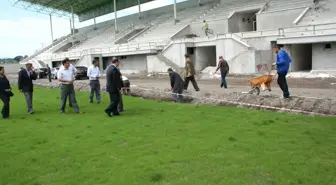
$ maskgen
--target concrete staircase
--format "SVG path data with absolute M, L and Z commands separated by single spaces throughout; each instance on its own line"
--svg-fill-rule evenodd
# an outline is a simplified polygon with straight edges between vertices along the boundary
M 142 32 L 144 30 L 148 29 L 148 26 L 144 27 L 142 27 L 133 29 L 128 32 L 117 39 L 115 40 L 114 44 L 119 44 L 128 43 L 128 39 L 129 40 L 134 37 L 138 34 Z
M 180 67 L 172 61 L 166 57 L 164 56 L 162 52 L 160 52 L 157 54 L 157 58 L 158 57 L 160 61 L 164 62 L 167 66 L 171 66 L 170 67 L 175 69 L 179 69 Z

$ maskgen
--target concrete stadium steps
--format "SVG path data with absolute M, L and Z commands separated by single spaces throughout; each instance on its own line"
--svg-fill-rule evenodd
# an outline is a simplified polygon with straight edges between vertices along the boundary
M 33 54 L 27 58 L 21 61 L 20 62 L 20 63 L 24 63 L 30 61 L 30 60 L 34 60 L 38 59 L 39 56 L 44 53 L 48 52 L 48 50 L 49 50 L 66 40 L 72 35 L 70 34 L 67 35 L 57 39 L 55 42 L 45 47 Z
M 173 15 L 169 18 L 157 25 L 135 38 L 131 41 L 132 43 L 141 42 L 153 41 L 162 40 L 170 40 L 170 37 L 194 20 L 198 18 L 208 10 L 213 7 L 216 3 L 212 2 L 209 3 L 203 5 L 205 6 L 187 8 L 177 12 L 177 18 L 179 22 L 178 21 L 175 25 L 174 21 L 174 17 Z
M 69 51 L 77 51 L 95 48 L 111 47 L 115 45 L 114 42 L 120 38 L 126 35 L 131 31 L 135 29 L 143 28 L 150 24 L 156 25 L 161 23 L 163 20 L 167 20 L 167 18 L 173 15 L 165 13 L 160 15 L 154 15 L 150 16 L 145 19 L 139 20 L 135 15 L 131 15 L 128 19 L 121 21 L 123 22 L 118 22 L 118 27 L 119 33 L 116 34 L 115 31 L 114 20 L 101 23 L 100 27 L 96 30 L 85 30 L 87 39 L 82 42 L 76 46 L 70 49 Z M 97 33 L 97 30 L 104 30 L 101 31 Z
M 316 7 L 316 10 L 314 6 L 312 6 L 312 7 L 306 14 L 299 23 L 299 25 L 313 25 L 320 24 L 335 23 L 336 21 L 336 1 L 334 0 L 319 0 Z
M 307 7 L 312 6 L 313 2 L 313 0 L 271 0 L 266 7 L 264 11 L 265 12 L 279 11 L 282 10 L 298 8 L 303 7 Z
M 116 34 L 114 25 L 109 25 L 109 27 L 98 34 L 93 36 L 88 36 L 88 39 L 75 47 L 72 48 L 68 51 L 78 50 L 82 50 L 94 48 L 106 47 L 113 46 L 116 39 L 119 36 L 126 32 L 130 29 L 133 22 L 129 21 L 131 22 L 123 22 L 119 24 L 118 25 L 119 33 Z
M 267 0 L 253 0 L 255 1 L 248 0 L 245 0 L 241 1 L 229 1 L 221 4 L 215 8 L 213 9 L 201 18 L 202 19 L 209 21 L 219 19 L 227 19 L 231 12 L 236 11 L 242 11 L 254 9 L 260 9 L 266 4 Z

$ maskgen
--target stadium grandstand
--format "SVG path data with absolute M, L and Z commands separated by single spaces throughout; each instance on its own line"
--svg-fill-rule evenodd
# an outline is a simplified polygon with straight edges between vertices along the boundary
M 165 72 L 168 67 L 179 68 L 184 67 L 184 54 L 189 53 L 198 71 L 210 66 L 216 66 L 218 57 L 222 56 L 230 63 L 230 73 L 238 73 L 249 74 L 258 72 L 258 66 L 273 63 L 272 45 L 276 43 L 283 44 L 293 60 L 290 71 L 299 71 L 336 73 L 335 53 L 336 43 L 336 0 L 191 0 L 178 3 L 174 0 L 173 4 L 141 12 L 141 4 L 150 2 L 152 0 L 60 0 L 56 1 L 48 0 L 18 0 L 14 4 L 28 9 L 55 16 L 63 16 L 71 18 L 72 28 L 68 35 L 56 39 L 52 38 L 53 43 L 38 51 L 21 62 L 22 64 L 29 61 L 38 66 L 48 65 L 55 67 L 60 66 L 60 61 L 67 57 L 77 66 L 88 66 L 94 58 L 100 59 L 101 69 L 106 69 L 110 57 L 119 57 L 123 60 L 121 68 L 123 73 L 154 72 Z M 77 29 L 74 28 L 74 20 L 76 16 L 81 22 L 105 15 L 114 12 L 115 19 Z M 139 6 L 139 13 L 121 17 L 117 15 L 118 11 L 133 6 Z M 210 29 L 208 36 L 203 28 L 205 19 Z

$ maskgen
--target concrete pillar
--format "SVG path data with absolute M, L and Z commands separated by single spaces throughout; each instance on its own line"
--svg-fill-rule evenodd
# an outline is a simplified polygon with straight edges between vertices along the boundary
M 53 31 L 52 18 L 52 17 L 51 13 L 50 15 L 49 13 L 50 21 L 50 28 L 51 32 L 52 46 L 54 42 Z
M 140 0 L 138 0 L 138 4 L 139 14 L 139 20 L 141 20 L 141 4 Z
M 176 4 L 176 0 L 174 0 L 174 16 L 175 24 L 177 21 L 177 15 Z
M 94 19 L 94 28 L 96 28 L 96 16 Z
M 72 33 L 73 39 L 75 34 L 75 30 L 74 17 L 74 13 L 73 6 L 71 6 L 72 18 Z
M 74 31 L 72 27 L 72 21 L 70 17 L 69 21 L 70 19 L 70 26 L 72 37 L 72 46 L 74 46 L 74 38 L 73 40 L 74 36 Z
M 116 0 L 114 0 L 114 7 L 115 21 L 115 33 L 118 33 L 117 18 L 117 13 Z

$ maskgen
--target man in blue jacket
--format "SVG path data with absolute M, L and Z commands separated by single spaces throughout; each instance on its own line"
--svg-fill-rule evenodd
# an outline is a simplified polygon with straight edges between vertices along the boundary
M 284 99 L 285 98 L 289 98 L 290 94 L 289 92 L 287 83 L 286 78 L 287 73 L 288 73 L 291 61 L 292 61 L 290 57 L 287 53 L 287 52 L 281 49 L 281 47 L 282 45 L 275 44 L 277 45 L 274 45 L 273 49 L 276 54 L 276 61 L 278 77 L 278 84 L 281 89 L 283 92 Z

